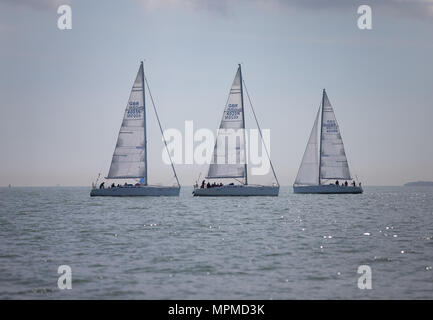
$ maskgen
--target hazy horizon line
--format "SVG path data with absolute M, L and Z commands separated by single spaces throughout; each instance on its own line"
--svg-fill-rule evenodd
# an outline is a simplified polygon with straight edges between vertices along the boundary
M 91 184 L 90 186 L 82 185 L 12 185 L 11 183 L 11 188 L 45 188 L 43 187 L 50 188 L 82 188 L 86 187 L 91 189 L 92 188 Z M 361 186 L 366 187 L 400 187 L 404 186 L 404 184 L 398 185 L 364 185 L 364 184 Z M 280 184 L 280 187 L 293 187 L 293 185 L 285 184 Z M 182 185 L 182 184 L 179 186 L 184 187 L 188 187 L 193 188 L 193 185 Z M 9 186 L 7 185 L 1 185 L 0 188 L 9 188 Z M 418 181 L 409 181 L 405 183 L 418 182 L 420 181 Z M 427 181 L 425 182 L 429 182 L 431 181 Z M 161 185 L 163 184 L 158 184 Z

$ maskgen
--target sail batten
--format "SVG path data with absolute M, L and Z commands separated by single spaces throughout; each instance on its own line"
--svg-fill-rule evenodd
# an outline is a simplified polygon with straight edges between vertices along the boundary
M 246 174 L 245 133 L 244 111 L 242 95 L 241 68 L 239 66 L 231 88 L 219 128 L 212 158 L 206 178 L 210 179 L 221 178 L 242 178 L 246 180 Z
M 144 87 L 143 64 L 141 64 L 139 69 L 130 94 L 119 133 L 107 179 L 123 179 L 128 178 L 133 179 L 138 178 L 143 179 L 144 185 L 147 185 L 146 158 L 145 124 L 145 114 Z

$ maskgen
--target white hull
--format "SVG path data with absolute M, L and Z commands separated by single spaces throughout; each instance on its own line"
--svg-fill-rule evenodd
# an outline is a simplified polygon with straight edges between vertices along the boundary
M 293 186 L 294 192 L 294 193 L 298 193 L 321 194 L 359 194 L 363 193 L 363 191 L 362 187 L 356 186 L 350 186 L 328 185 L 316 185 L 314 186 Z
M 194 189 L 193 194 L 195 196 L 278 196 L 279 192 L 279 186 L 267 186 L 245 185 L 224 185 L 226 186 L 207 188 L 198 188 Z
M 128 196 L 179 196 L 180 187 L 153 186 L 145 186 L 137 187 L 133 186 L 127 187 L 122 186 L 118 187 L 99 189 L 92 189 L 89 196 L 111 196 L 115 197 Z

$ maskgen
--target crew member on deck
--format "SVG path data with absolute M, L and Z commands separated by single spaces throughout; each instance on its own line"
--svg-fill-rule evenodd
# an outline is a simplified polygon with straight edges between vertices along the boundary
M 100 189 L 104 189 L 104 186 L 105 182 L 102 182 L 99 187 Z

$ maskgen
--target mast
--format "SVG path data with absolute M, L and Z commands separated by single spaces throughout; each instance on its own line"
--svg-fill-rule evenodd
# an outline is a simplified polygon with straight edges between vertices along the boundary
M 322 98 L 321 112 L 320 129 L 320 138 L 319 157 L 319 173 L 318 182 L 320 186 L 321 184 L 321 170 L 322 152 L 322 138 L 323 122 L 323 118 L 324 110 L 323 112 L 324 107 L 324 103 L 325 89 L 323 89 Z
M 146 109 L 145 104 L 146 106 L 145 99 L 145 84 L 144 69 L 144 65 L 142 60 L 141 63 L 142 81 L 143 91 L 143 109 L 144 133 L 144 161 L 145 169 L 144 184 L 148 186 L 148 182 L 147 175 L 148 177 L 147 166 L 147 142 L 146 123 Z
M 244 108 L 243 91 L 243 83 L 242 76 L 241 65 L 239 62 L 238 67 L 239 65 L 240 77 L 240 86 L 241 96 L 242 112 L 243 130 L 244 140 L 246 143 L 245 124 L 245 112 Z M 245 156 L 245 166 L 244 164 L 245 170 L 245 185 L 248 185 L 248 180 L 247 161 L 247 155 L 246 148 L 244 148 Z

